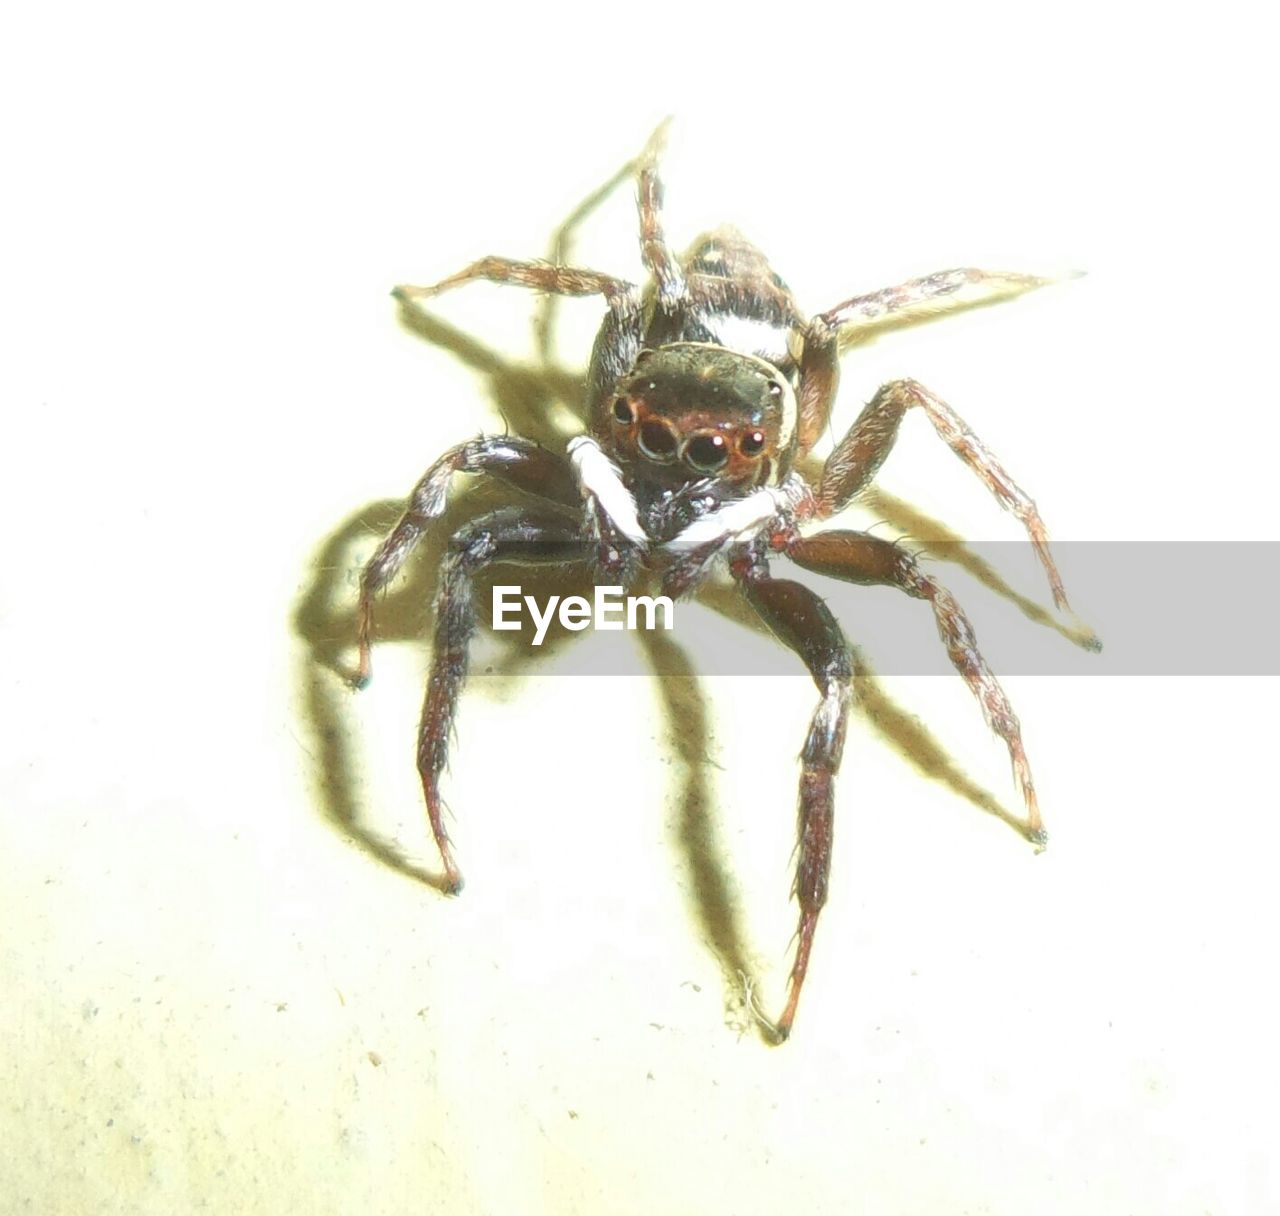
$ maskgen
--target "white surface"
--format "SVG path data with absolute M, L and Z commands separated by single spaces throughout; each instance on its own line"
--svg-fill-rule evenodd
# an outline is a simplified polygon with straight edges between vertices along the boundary
M 444 446 L 489 428 L 534 390 L 527 293 L 475 286 L 435 302 L 432 312 L 508 362 L 483 369 L 399 325 L 389 287 L 443 276 L 483 252 L 537 256 L 574 204 L 632 153 L 665 111 L 680 115 L 667 165 L 669 229 L 680 245 L 711 224 L 733 221 L 762 245 L 809 309 L 948 265 L 1089 273 L 1083 281 L 881 340 L 846 360 L 839 424 L 887 378 L 915 375 L 953 403 L 1036 496 L 1057 539 L 1275 537 L 1273 71 L 1245 6 L 1219 5 L 1199 23 L 1098 10 L 867 14 L 693 20 L 681 9 L 430 12 L 423 4 L 325 13 L 312 7 L 112 8 L 34 6 L 7 24 L 0 75 L 7 116 L 3 299 L 4 728 L 0 738 L 0 1080 L 0 1207 L 11 1212 L 897 1213 L 1257 1213 L 1275 1209 L 1275 683 L 1261 680 L 1010 680 L 1054 842 L 1042 857 L 946 784 L 928 781 L 864 714 L 849 732 L 829 904 L 792 1042 L 772 1050 L 746 1029 L 740 992 L 706 924 L 717 875 L 765 1008 L 777 1011 L 786 975 L 796 753 L 815 697 L 807 680 L 715 683 L 706 763 L 683 767 L 651 682 L 537 675 L 467 693 L 447 792 L 467 893 L 451 902 L 386 863 L 336 819 L 348 790 L 358 826 L 434 866 L 411 757 L 426 645 L 381 645 L 372 687 L 357 699 L 312 665 L 290 619 L 326 562 L 339 589 L 375 536 L 318 558 L 327 539 L 371 503 L 402 496 Z M 1015 538 L 1018 531 L 915 418 L 881 483 L 971 538 Z M 958 680 L 883 680 L 883 689 L 929 725 L 961 773 L 1013 805 L 1004 759 Z M 635 235 L 624 189 L 582 235 L 582 262 L 634 275 Z M 560 351 L 581 367 L 599 309 L 564 307 Z M 959 576 L 953 583 L 980 622 L 1023 619 Z M 684 843 L 706 819 L 712 860 Z

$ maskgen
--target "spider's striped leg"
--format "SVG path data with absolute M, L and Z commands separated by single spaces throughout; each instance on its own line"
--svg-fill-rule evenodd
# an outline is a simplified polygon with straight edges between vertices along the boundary
M 785 550 L 792 560 L 811 571 L 853 583 L 895 586 L 914 598 L 928 600 L 933 610 L 938 630 L 952 664 L 978 701 L 990 729 L 1006 743 L 1015 779 L 1026 808 L 1025 836 L 1040 848 L 1047 841 L 1018 720 L 999 682 L 981 654 L 970 622 L 949 592 L 921 571 L 912 554 L 883 539 L 854 531 L 830 531 L 794 541 Z
M 897 285 L 853 297 L 815 317 L 814 324 L 830 331 L 840 331 L 843 338 L 854 337 L 859 327 L 869 327 L 888 320 L 899 323 L 927 320 L 953 312 L 1016 297 L 1026 292 L 1048 285 L 1058 280 L 1026 274 L 966 268 L 957 268 L 938 272 Z
M 1052 283 L 1053 279 L 1017 273 L 960 268 L 942 271 L 887 288 L 855 296 L 812 318 L 805 329 L 804 351 L 801 361 L 802 381 L 797 391 L 800 407 L 800 451 L 810 450 L 828 424 L 838 378 L 839 348 L 866 333 L 888 325 L 905 325 L 932 320 L 958 311 L 1011 298 Z
M 824 329 L 816 322 L 811 322 L 804 332 L 804 341 L 799 363 L 800 377 L 796 390 L 798 414 L 798 447 L 801 454 L 807 453 L 821 437 L 828 424 L 839 384 L 840 371 L 838 341 L 835 333 Z
M 638 159 L 637 188 L 642 262 L 655 278 L 659 303 L 664 310 L 671 311 L 687 297 L 688 289 L 679 259 L 666 240 L 662 219 L 664 188 L 658 170 L 658 160 L 664 146 L 670 118 L 655 130 Z
M 853 669 L 848 647 L 838 624 L 820 598 L 800 583 L 773 579 L 758 546 L 740 552 L 731 561 L 731 568 L 744 587 L 748 600 L 777 637 L 803 659 L 822 695 L 812 720 L 803 750 L 799 800 L 799 859 L 794 891 L 801 907 L 798 938 L 786 1005 L 774 1028 L 779 1040 L 789 1035 L 807 970 L 818 917 L 826 901 L 831 854 L 834 811 L 834 784 L 843 749 L 848 711 L 853 693 Z
M 1050 551 L 1047 531 L 1035 503 L 1014 481 L 1001 464 L 951 407 L 915 380 L 898 380 L 882 386 L 826 461 L 817 493 L 820 515 L 829 516 L 844 508 L 875 476 L 897 440 L 900 424 L 907 410 L 917 406 L 924 411 L 937 434 L 976 475 L 1004 507 L 1023 524 L 1048 577 L 1056 606 L 1063 611 L 1069 607 L 1061 578 Z
M 359 661 L 353 684 L 362 688 L 370 678 L 374 596 L 392 580 L 421 539 L 428 525 L 444 513 L 452 475 L 459 472 L 492 474 L 518 489 L 554 502 L 577 505 L 579 498 L 578 486 L 569 464 L 562 458 L 524 439 L 489 436 L 451 448 L 426 472 L 413 491 L 404 514 L 367 563 L 361 575 L 358 614 Z
M 445 766 L 459 695 L 467 673 L 470 642 L 477 622 L 472 585 L 477 572 L 493 562 L 527 565 L 580 561 L 589 557 L 576 514 L 549 505 L 539 508 L 511 507 L 499 509 L 464 526 L 453 538 L 443 569 L 437 602 L 433 653 L 418 738 L 418 763 L 430 824 L 442 857 L 450 892 L 456 894 L 462 888 L 462 878 L 455 861 L 443 820 L 439 783 Z
M 557 295 L 578 296 L 602 295 L 612 304 L 635 295 L 635 287 L 626 281 L 597 271 L 560 266 L 541 261 L 512 259 L 488 255 L 435 284 L 422 286 L 400 285 L 393 293 L 402 303 L 431 298 L 469 282 L 479 280 L 502 284 L 512 284 Z

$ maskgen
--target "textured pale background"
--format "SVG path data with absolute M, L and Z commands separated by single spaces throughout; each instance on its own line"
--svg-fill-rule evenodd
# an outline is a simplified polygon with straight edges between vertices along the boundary
M 375 854 L 383 839 L 433 867 L 411 759 L 425 647 L 384 644 L 372 688 L 358 699 L 310 664 L 291 617 L 317 577 L 341 590 L 372 534 L 325 553 L 326 540 L 408 486 L 445 444 L 499 425 L 505 380 L 400 326 L 387 288 L 444 274 L 479 253 L 538 254 L 573 204 L 632 152 L 663 112 L 681 116 L 668 166 L 670 228 L 678 240 L 729 219 L 760 241 L 808 307 L 951 264 L 1089 272 L 1087 278 L 1010 305 L 883 339 L 847 360 L 839 424 L 887 377 L 915 374 L 954 402 L 1036 496 L 1060 539 L 1275 537 L 1274 218 L 1266 42 L 1233 5 L 1152 24 L 1078 6 L 1052 20 L 1016 9 L 862 18 L 852 6 L 692 21 L 687 6 L 612 13 L 538 6 L 523 14 L 231 5 L 202 9 L 47 5 L 6 21 L 0 77 L 6 111 L 3 257 L 3 731 L 0 735 L 0 1208 L 7 1212 L 904 1213 L 1255 1213 L 1275 1209 L 1274 682 L 1182 680 L 1010 680 L 1055 839 L 1042 857 L 948 785 L 929 781 L 863 717 L 850 730 L 829 904 L 793 1042 L 775 1051 L 746 1027 L 733 952 L 777 1010 L 795 909 L 787 904 L 796 754 L 814 694 L 804 678 L 713 685 L 704 759 L 681 765 L 652 683 L 539 675 L 467 694 L 448 792 L 468 892 L 449 902 Z M 883 483 L 973 538 L 1013 538 L 1018 532 L 915 419 Z M 1011 803 L 1003 757 L 956 680 L 883 680 L 884 691 L 930 724 L 958 770 Z M 532 367 L 528 295 L 478 287 L 441 302 L 437 313 L 500 357 Z M 632 274 L 635 242 L 625 190 L 584 235 L 582 260 Z M 983 629 L 1032 628 L 1007 602 L 942 567 Z M 598 309 L 566 308 L 560 349 L 571 368 L 583 361 Z M 716 950 L 716 906 L 733 914 Z

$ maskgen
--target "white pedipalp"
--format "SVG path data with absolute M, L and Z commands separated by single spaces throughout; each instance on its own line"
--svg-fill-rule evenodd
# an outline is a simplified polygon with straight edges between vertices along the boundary
M 810 493 L 809 487 L 793 473 L 781 487 L 761 487 L 743 498 L 730 502 L 692 522 L 663 547 L 672 552 L 690 551 L 713 545 L 720 546 L 751 540 L 771 523 L 794 512 Z
M 648 547 L 649 539 L 640 522 L 634 497 L 626 485 L 618 468 L 605 454 L 596 440 L 588 435 L 579 435 L 568 443 L 567 452 L 582 494 L 592 496 L 620 533 L 637 546 Z

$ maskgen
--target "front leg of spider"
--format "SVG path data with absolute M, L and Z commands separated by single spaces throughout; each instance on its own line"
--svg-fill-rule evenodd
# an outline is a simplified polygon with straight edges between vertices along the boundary
M 583 557 L 580 523 L 571 511 L 548 506 L 540 509 L 507 507 L 470 522 L 454 535 L 443 568 L 435 609 L 435 633 L 430 671 L 418 736 L 418 766 L 431 827 L 443 861 L 448 892 L 457 895 L 463 883 L 443 820 L 439 778 L 445 766 L 460 692 L 466 677 L 470 644 L 477 622 L 472 585 L 478 572 L 494 561 L 522 565 L 554 564 L 563 566 Z
M 799 855 L 794 891 L 801 909 L 796 948 L 786 1004 L 773 1029 L 779 1042 L 789 1037 L 806 975 L 818 918 L 827 897 L 833 834 L 835 778 L 840 765 L 853 689 L 853 668 L 848 646 L 839 625 L 821 599 L 804 585 L 772 577 L 760 544 L 740 551 L 731 559 L 730 570 L 742 585 L 750 603 L 770 630 L 803 660 L 822 695 L 812 719 L 801 756 L 802 765 L 798 811 Z
M 793 561 L 811 571 L 857 584 L 892 586 L 931 605 L 939 634 L 954 668 L 977 699 L 989 728 L 1004 742 L 1008 750 L 1013 773 L 1026 810 L 1025 835 L 1041 851 L 1047 842 L 1031 772 L 1023 744 L 1020 724 L 1001 685 L 980 652 L 971 623 L 949 592 L 921 570 L 911 553 L 886 540 L 863 533 L 833 530 L 790 541 L 785 551 Z
M 1063 583 L 1050 549 L 1047 530 L 1032 498 L 1020 488 L 994 455 L 947 403 L 915 380 L 900 380 L 881 386 L 825 463 L 817 493 L 820 514 L 824 517 L 837 513 L 871 482 L 894 446 L 904 414 L 913 407 L 923 410 L 939 437 L 972 470 L 1000 503 L 1022 523 L 1048 577 L 1056 606 L 1064 611 L 1069 607 Z
M 455 446 L 438 459 L 416 484 L 404 514 L 362 570 L 357 618 L 358 665 L 351 682 L 358 688 L 366 686 L 370 679 L 374 608 L 376 597 L 394 578 L 423 537 L 427 528 L 444 513 L 453 476 L 457 473 L 488 474 L 521 491 L 552 502 L 566 505 L 578 502 L 578 489 L 571 468 L 562 458 L 526 440 L 510 437 L 488 437 Z

